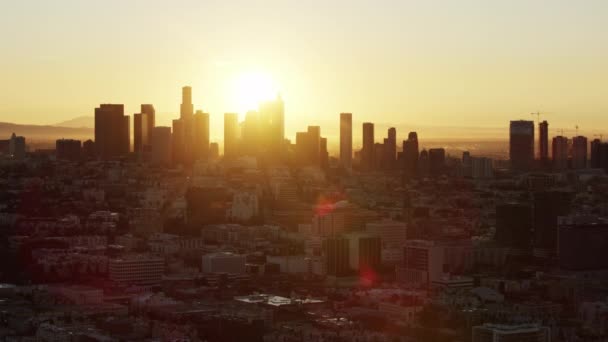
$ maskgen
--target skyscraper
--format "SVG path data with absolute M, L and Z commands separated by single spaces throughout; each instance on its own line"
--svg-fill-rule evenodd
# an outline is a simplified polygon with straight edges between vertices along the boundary
M 138 156 L 142 156 L 144 151 L 144 147 L 149 144 L 149 126 L 147 121 L 148 119 L 147 115 L 143 113 L 137 113 L 133 115 L 134 127 L 133 131 L 134 133 L 134 151 Z
M 171 127 L 158 126 L 153 128 L 150 137 L 150 149 L 151 155 L 150 160 L 154 163 L 165 165 L 171 164 L 172 158 L 172 136 Z
M 539 158 L 542 166 L 544 167 L 548 166 L 549 156 L 549 146 L 548 125 L 548 121 L 544 121 L 539 124 Z
M 392 127 L 388 129 L 387 138 L 384 142 L 384 152 L 383 163 L 384 168 L 390 170 L 395 168 L 396 154 L 396 128 Z
M 56 158 L 59 160 L 65 160 L 76 161 L 80 159 L 81 155 L 81 147 L 82 145 L 80 140 L 66 139 L 60 139 L 56 141 Z
M 180 119 L 174 119 L 172 122 L 173 129 L 171 142 L 172 146 L 172 151 L 171 156 L 174 164 L 183 164 L 185 160 L 185 136 L 184 121 Z
M 374 138 L 374 123 L 365 122 L 362 126 L 363 132 L 363 144 L 361 152 L 361 168 L 364 170 L 371 170 L 373 167 L 375 158 L 374 157 L 375 153 Z
M 555 136 L 552 141 L 552 148 L 553 168 L 556 170 L 564 170 L 568 168 L 568 139 L 563 136 Z
M 141 104 L 140 109 L 141 113 L 147 116 L 148 134 L 149 138 L 153 129 L 156 125 L 155 116 L 155 109 L 153 105 L 151 104 Z
M 209 152 L 210 134 L 210 118 L 208 113 L 205 113 L 199 110 L 197 110 L 193 117 L 193 160 L 207 160 Z
M 327 138 L 321 137 L 320 140 L 320 167 L 325 170 L 329 167 L 329 156 L 327 148 Z
M 600 139 L 594 139 L 591 143 L 590 160 L 590 164 L 591 168 L 598 168 L 602 167 L 601 164 L 601 158 L 600 160 L 601 152 L 601 148 L 602 144 Z
M 350 273 L 349 260 L 350 262 L 349 249 L 349 240 L 339 237 L 333 237 L 326 239 L 323 243 L 324 251 L 326 262 L 327 275 L 339 277 L 342 276 L 346 276 Z
M 429 162 L 429 171 L 432 176 L 440 176 L 445 170 L 445 149 L 441 148 L 433 148 L 428 150 Z
M 279 94 L 276 99 L 271 101 L 267 101 L 260 104 L 259 109 L 259 128 L 261 133 L 260 140 L 262 149 L 271 152 L 266 154 L 272 158 L 280 158 L 283 154 L 285 145 L 284 126 L 284 102 Z
M 309 145 L 308 147 L 309 159 L 312 165 L 319 166 L 320 162 L 321 151 L 320 146 L 321 142 L 320 141 L 321 137 L 320 132 L 320 126 L 308 126 L 308 141 Z
M 225 113 L 224 118 L 224 157 L 229 159 L 237 157 L 238 152 L 238 114 L 234 113 Z
M 409 132 L 407 140 L 403 141 L 403 160 L 404 176 L 406 181 L 416 177 L 418 173 L 419 146 L 416 132 Z
M 534 121 L 519 120 L 519 121 L 510 121 L 510 131 L 509 152 L 512 170 L 517 171 L 528 171 L 532 169 L 534 158 Z
M 350 169 L 352 166 L 352 113 L 341 113 L 340 116 L 340 164 L 345 168 Z
M 184 86 L 182 89 L 182 102 L 180 106 L 180 119 L 184 119 L 187 120 L 191 119 L 192 116 L 194 112 L 192 100 L 192 88 L 189 86 Z
M 533 201 L 534 205 L 533 211 L 534 229 L 534 241 L 535 255 L 542 257 L 547 257 L 554 254 L 557 246 L 558 226 L 558 216 L 566 216 L 570 213 L 571 207 L 572 194 L 567 192 L 559 191 L 535 192 Z
M 120 104 L 102 104 L 97 108 L 95 108 L 95 126 L 94 130 L 95 140 L 95 146 L 97 150 L 97 154 L 100 158 L 105 160 L 115 158 L 127 154 L 130 149 L 129 117 L 124 115 L 124 105 Z
M 9 154 L 12 158 L 17 159 L 22 159 L 25 157 L 26 151 L 26 141 L 25 137 L 21 136 L 18 136 L 14 133 L 13 132 L 9 140 Z
M 587 138 L 583 136 L 575 136 L 572 141 L 572 167 L 575 169 L 582 169 L 587 167 L 587 144 L 588 146 Z

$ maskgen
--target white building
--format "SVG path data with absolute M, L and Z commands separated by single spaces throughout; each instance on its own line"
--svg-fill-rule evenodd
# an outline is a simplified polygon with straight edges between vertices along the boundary
M 203 273 L 219 273 L 238 274 L 242 274 L 246 272 L 245 263 L 246 265 L 246 256 L 227 252 L 221 252 L 204 255 L 202 257 L 202 269 Z

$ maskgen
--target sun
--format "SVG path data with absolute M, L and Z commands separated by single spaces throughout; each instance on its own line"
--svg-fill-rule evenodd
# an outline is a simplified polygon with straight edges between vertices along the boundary
M 279 90 L 271 76 L 262 72 L 248 72 L 240 75 L 234 79 L 233 90 L 234 102 L 237 105 L 239 112 L 244 113 L 250 110 L 257 110 L 259 103 L 276 98 L 277 94 Z

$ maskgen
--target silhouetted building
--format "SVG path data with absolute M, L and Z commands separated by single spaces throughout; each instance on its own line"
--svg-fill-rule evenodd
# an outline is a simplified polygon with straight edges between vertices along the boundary
M 335 238 L 329 238 L 324 240 L 323 244 L 326 260 L 326 267 L 327 275 L 339 277 L 349 275 L 350 271 L 349 262 L 350 262 L 349 247 L 349 240 L 341 237 L 337 237 Z
M 387 133 L 387 137 L 384 141 L 384 149 L 382 165 L 383 169 L 391 170 L 395 168 L 396 162 L 395 164 L 396 158 L 396 129 L 393 127 L 389 128 Z
M 267 101 L 260 104 L 258 112 L 259 116 L 260 144 L 263 151 L 268 151 L 265 155 L 266 158 L 275 159 L 283 158 L 285 146 L 284 119 L 284 102 L 279 94 L 276 99 L 271 101 Z
M 588 145 L 587 138 L 583 136 L 577 136 L 572 139 L 572 167 L 575 169 L 583 169 L 587 167 L 587 147 Z
M 174 164 L 183 164 L 186 160 L 185 156 L 186 152 L 185 145 L 185 132 L 184 121 L 180 119 L 174 119 L 172 122 L 172 158 Z
M 412 179 L 416 177 L 418 173 L 419 146 L 418 145 L 417 132 L 409 132 L 407 140 L 403 141 L 403 161 L 404 175 L 406 180 Z
M 206 160 L 209 154 L 210 132 L 210 117 L 208 113 L 204 113 L 201 111 L 196 111 L 193 117 L 193 156 L 194 160 Z
M 144 151 L 145 147 L 149 145 L 149 136 L 150 132 L 148 130 L 149 128 L 147 115 L 142 113 L 137 113 L 133 115 L 134 127 L 133 131 L 134 133 L 134 152 L 139 156 L 143 156 Z
M 262 135 L 266 133 L 261 131 L 259 113 L 256 111 L 248 111 L 242 124 L 241 133 L 241 145 L 240 152 L 245 155 L 252 156 L 258 156 L 263 155 L 267 151 L 262 147 L 263 141 Z
M 429 172 L 431 176 L 438 176 L 442 175 L 445 171 L 445 150 L 442 148 L 432 148 L 434 149 L 429 149 L 428 153 L 429 167 Z
M 155 109 L 153 105 L 151 104 L 141 104 L 140 109 L 141 113 L 146 115 L 147 119 L 148 130 L 148 134 L 150 137 L 153 128 L 156 126 L 155 115 Z
M 568 165 L 568 138 L 561 136 L 557 136 L 553 138 L 552 144 L 552 148 L 553 168 L 556 170 L 563 170 L 567 169 Z
M 26 141 L 25 137 L 21 136 L 18 136 L 14 133 L 13 132 L 9 140 L 9 154 L 12 158 L 17 159 L 21 159 L 25 158 L 26 150 Z
M 532 247 L 533 221 L 532 208 L 528 205 L 517 203 L 509 203 L 496 206 L 496 226 L 495 241 L 500 246 L 523 250 L 528 250 Z
M 535 237 L 534 241 L 535 255 L 541 257 L 550 257 L 554 254 L 557 247 L 557 221 L 559 216 L 566 216 L 570 213 L 572 196 L 569 192 L 555 191 L 548 191 L 544 192 L 539 192 L 534 194 L 534 227 Z
M 171 127 L 155 126 L 152 131 L 150 138 L 150 158 L 153 163 L 168 165 L 172 162 L 172 150 L 173 148 Z
M 238 114 L 234 113 L 225 113 L 224 118 L 224 157 L 228 159 L 235 158 L 238 154 Z
M 320 140 L 320 167 L 325 170 L 327 170 L 329 166 L 329 156 L 327 148 L 327 138 L 321 137 Z
M 427 150 L 423 149 L 420 153 L 418 164 L 418 174 L 424 177 L 424 176 L 428 176 L 429 172 L 429 154 Z
M 608 269 L 608 258 L 602 257 L 606 252 L 606 248 L 608 248 L 608 220 L 591 216 L 569 216 L 567 217 L 560 217 L 558 223 L 558 258 L 560 267 L 569 270 L 591 270 Z
M 340 116 L 340 164 L 344 167 L 350 169 L 352 166 L 352 113 L 341 113 Z
M 511 164 L 511 168 L 515 171 L 528 171 L 532 169 L 534 158 L 534 122 L 532 121 L 519 120 L 519 121 L 510 121 L 510 130 L 509 153 Z
M 210 160 L 214 160 L 219 158 L 219 144 L 215 142 L 209 144 L 209 158 Z
M 494 174 L 493 169 L 493 161 L 491 158 L 483 157 L 471 157 L 471 177 L 474 179 L 488 179 L 493 178 Z
M 364 233 L 357 232 L 348 234 L 344 237 L 349 240 L 349 263 L 350 269 L 357 271 L 362 275 L 378 272 L 377 271 L 381 263 L 381 241 L 379 237 Z
M 91 159 L 95 158 L 96 154 L 96 150 L 95 143 L 94 141 L 89 139 L 84 142 L 82 146 L 82 156 L 86 159 Z
M 373 169 L 375 158 L 375 150 L 374 141 L 375 143 L 374 134 L 374 124 L 367 122 L 362 124 L 363 132 L 362 142 L 363 142 L 361 153 L 361 168 L 364 170 L 369 170 Z
M 296 163 L 301 166 L 321 166 L 321 162 L 322 152 L 321 147 L 320 126 L 309 126 L 307 132 L 296 132 L 296 144 L 295 149 L 296 159 Z
M 593 168 L 601 168 L 601 148 L 602 144 L 601 140 L 597 139 L 595 139 L 591 142 L 590 155 L 591 153 L 590 160 L 590 166 Z
M 78 161 L 81 157 L 81 145 L 82 145 L 80 140 L 66 139 L 60 139 L 56 141 L 56 159 L 60 160 Z
M 124 115 L 124 105 L 120 104 L 102 104 L 97 108 L 95 108 L 95 146 L 97 150 L 97 155 L 102 159 L 106 160 L 126 155 L 130 150 L 130 130 L 129 117 Z
M 539 159 L 543 167 L 547 167 L 549 164 L 549 139 L 548 126 L 549 126 L 547 121 L 539 122 Z

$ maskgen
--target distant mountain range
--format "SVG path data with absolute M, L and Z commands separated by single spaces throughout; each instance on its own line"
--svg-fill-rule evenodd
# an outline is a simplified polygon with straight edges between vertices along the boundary
M 72 119 L 55 124 L 53 126 L 61 127 L 74 128 L 94 128 L 94 117 L 92 116 L 81 116 Z
M 92 139 L 94 135 L 94 131 L 92 127 L 71 127 L 48 125 L 31 125 L 0 122 L 0 139 L 8 139 L 13 132 L 20 136 L 25 136 L 28 141 L 52 141 L 63 138 L 70 139 L 79 139 L 81 140 Z

